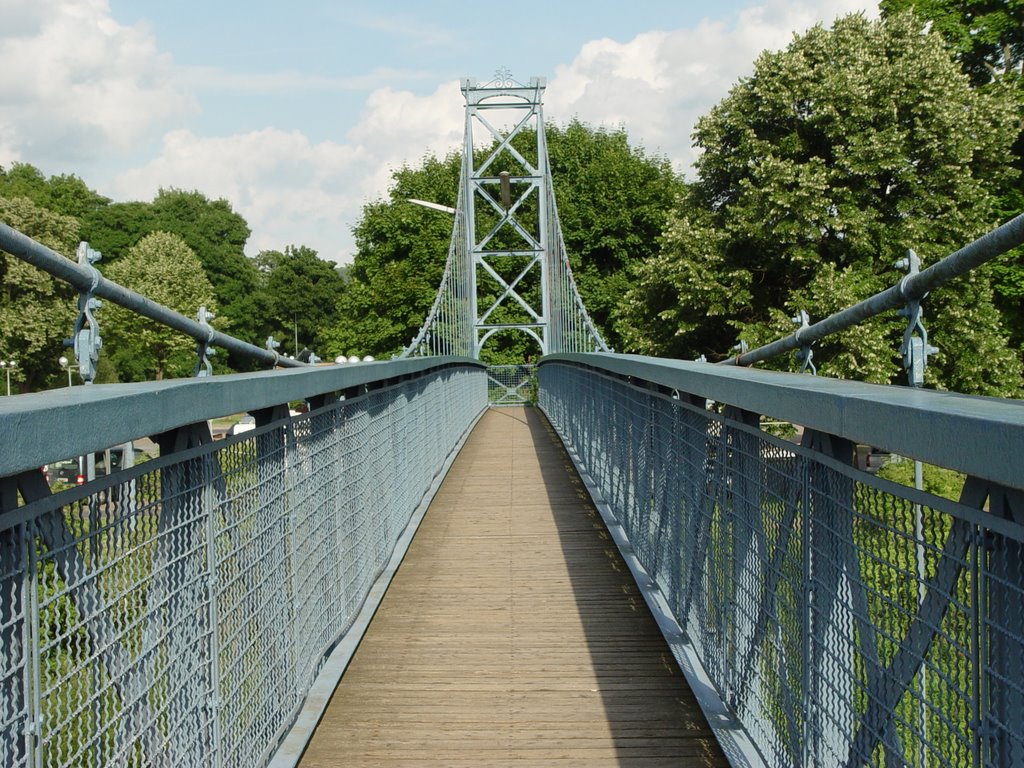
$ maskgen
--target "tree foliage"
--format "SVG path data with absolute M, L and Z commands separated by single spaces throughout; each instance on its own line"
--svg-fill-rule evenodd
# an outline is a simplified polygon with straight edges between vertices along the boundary
M 786 318 L 805 308 L 815 319 L 898 281 L 894 263 L 912 246 L 927 264 L 953 251 L 996 223 L 996 191 L 1013 174 L 1008 162 L 1016 130 L 1014 103 L 1003 94 L 972 89 L 937 35 L 925 32 L 917 18 L 904 14 L 873 22 L 856 15 L 838 20 L 830 31 L 816 26 L 783 51 L 762 53 L 751 78 L 741 81 L 698 125 L 694 136 L 703 153 L 697 165 L 698 180 L 684 197 L 666 234 L 663 253 L 643 263 L 621 314 L 629 346 L 640 351 L 683 357 L 730 349 L 738 333 L 753 344 L 792 330 Z M 929 369 L 933 383 L 969 392 L 1006 395 L 1020 390 L 1020 360 L 1006 348 L 1005 332 L 993 307 L 989 272 L 983 269 L 926 301 L 925 320 L 941 352 Z M 898 379 L 898 320 L 889 317 L 825 344 L 815 354 L 824 372 L 874 381 Z M 977 351 L 984 350 L 986 363 L 976 364 Z
M 400 351 L 411 340 L 426 317 L 443 274 L 452 227 L 451 216 L 408 203 L 408 198 L 423 199 L 454 207 L 458 188 L 460 162 L 457 154 L 445 158 L 425 157 L 417 170 L 407 166 L 395 171 L 388 199 L 376 201 L 364 206 L 363 213 L 354 230 L 357 251 L 348 273 L 350 281 L 338 304 L 339 321 L 324 332 L 325 348 L 328 354 L 389 356 Z
M 613 349 L 622 347 L 622 335 L 614 319 L 614 313 L 630 283 L 627 266 L 657 254 L 659 237 L 667 225 L 669 215 L 685 186 L 666 158 L 648 155 L 642 148 L 630 146 L 625 129 L 595 129 L 574 120 L 564 128 L 554 126 L 547 129 L 550 163 L 560 219 L 572 268 L 585 306 Z
M 32 201 L 35 205 L 62 215 L 72 217 L 79 220 L 108 205 L 110 200 L 92 190 L 79 178 L 73 175 L 65 175 L 53 176 L 48 179 L 34 166 L 23 163 L 15 163 L 8 171 L 0 167 L 0 195 L 8 198 L 23 197 Z
M 879 5 L 884 16 L 893 16 L 909 9 L 932 23 L 934 31 L 941 35 L 952 47 L 964 70 L 976 85 L 982 85 L 1003 77 L 1020 77 L 1024 72 L 1024 3 L 1019 0 L 881 0 Z
M 200 260 L 182 238 L 171 233 L 157 232 L 146 236 L 130 249 L 127 254 L 104 270 L 105 276 L 156 302 L 187 316 L 194 317 L 200 305 L 215 311 L 215 298 L 213 286 L 204 274 Z M 107 304 L 97 314 L 104 342 L 103 352 L 115 363 L 121 380 L 163 379 L 167 376 L 185 376 L 191 374 L 195 363 L 195 341 L 189 337 L 113 304 Z
M 63 341 L 70 336 L 76 312 L 73 291 L 65 283 L 55 280 L 48 274 L 0 250 L 0 284 L 2 288 L 0 304 L 0 358 L 16 361 L 18 365 L 12 376 L 12 389 L 31 391 L 47 384 L 57 382 L 62 373 L 56 360 L 64 353 Z M 0 220 L 57 252 L 70 258 L 74 254 L 78 240 L 78 224 L 76 220 L 41 207 L 26 197 L 7 197 L 0 194 Z
M 296 345 L 295 354 L 305 346 L 320 354 L 324 354 L 322 332 L 336 321 L 338 302 L 346 284 L 333 265 L 320 259 L 314 250 L 304 246 L 287 246 L 284 251 L 263 251 L 254 259 L 261 276 L 261 292 L 265 299 L 265 318 L 267 335 L 272 335 L 279 340 L 291 341 Z M 290 348 L 290 344 L 284 343 L 283 348 Z
M 880 7 L 885 16 L 909 9 L 931 24 L 933 29 L 941 35 L 975 87 L 1002 91 L 1015 101 L 1017 107 L 1018 133 L 1013 152 L 1013 165 L 1019 176 L 1009 180 L 997 191 L 1002 216 L 1006 218 L 1024 212 L 1024 188 L 1016 181 L 1024 170 L 1024 2 L 1020 0 L 882 0 Z M 992 268 L 995 303 L 1002 313 L 1014 346 L 1024 350 L 1024 248 L 998 258 Z
M 258 342 L 263 326 L 259 292 L 259 276 L 255 265 L 243 252 L 251 231 L 244 218 L 233 210 L 230 203 L 222 199 L 211 200 L 199 191 L 161 190 L 152 203 L 134 202 L 110 204 L 84 218 L 83 231 L 93 247 L 101 251 L 108 263 L 115 262 L 150 233 L 163 232 L 178 235 L 199 259 L 203 270 L 213 286 L 225 330 L 247 341 Z M 244 367 L 246 362 L 239 360 L 236 365 Z

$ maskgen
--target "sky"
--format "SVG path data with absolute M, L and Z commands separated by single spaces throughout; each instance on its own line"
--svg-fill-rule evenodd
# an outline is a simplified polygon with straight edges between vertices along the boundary
M 696 120 L 722 99 L 739 79 L 750 74 L 760 51 L 783 49 L 795 34 L 853 11 L 877 16 L 876 4 L 859 0 L 720 0 L 710 3 L 687 0 L 548 0 L 511 3 L 313 0 L 0 0 L 0 166 L 29 162 L 47 175 L 74 174 L 112 201 L 152 200 L 160 188 L 192 190 L 229 201 L 253 229 L 246 253 L 303 244 L 331 262 L 349 263 L 355 250 L 351 231 L 365 204 L 386 196 L 394 169 L 461 148 L 465 109 L 458 83 L 466 76 L 485 83 L 503 69 L 523 83 L 535 76 L 546 77 L 545 119 L 563 125 L 575 117 L 595 126 L 624 127 L 634 145 L 669 158 L 681 173 L 687 173 L 696 155 L 690 138 Z

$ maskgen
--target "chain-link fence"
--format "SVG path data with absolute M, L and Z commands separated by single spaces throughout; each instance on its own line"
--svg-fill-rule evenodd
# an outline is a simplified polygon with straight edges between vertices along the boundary
M 290 725 L 330 649 L 345 634 L 413 512 L 462 435 L 487 403 L 481 368 L 448 368 L 345 399 L 302 416 L 287 418 L 225 440 L 178 452 L 19 508 L 4 515 L 0 541 L 0 765 L 13 766 L 257 766 L 265 763 Z
M 828 435 L 809 436 L 800 446 L 761 431 L 756 414 L 719 407 L 677 391 L 575 365 L 545 364 L 540 367 L 540 404 L 619 523 L 642 564 L 663 593 L 685 635 L 681 644 L 693 650 L 727 708 L 734 713 L 769 766 L 1024 766 L 1024 583 L 1023 530 L 999 510 L 1016 491 L 990 492 L 980 483 L 968 478 L 959 504 L 877 478 L 828 456 Z

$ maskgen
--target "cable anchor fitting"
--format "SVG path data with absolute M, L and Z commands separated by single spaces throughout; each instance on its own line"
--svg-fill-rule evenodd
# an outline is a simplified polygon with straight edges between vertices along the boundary
M 215 333 L 209 321 L 215 318 L 214 314 L 208 311 L 205 306 L 200 306 L 197 315 L 197 320 L 206 330 L 208 338 L 197 342 L 197 360 L 194 371 L 194 377 L 205 377 L 213 375 L 212 363 L 208 359 L 216 354 L 216 350 L 210 347 Z
M 810 326 L 808 313 L 804 310 L 799 310 L 798 314 L 790 319 L 798 327 L 794 334 L 794 339 L 802 345 L 795 353 L 796 362 L 800 365 L 798 373 L 804 373 L 809 371 L 811 375 L 817 375 L 816 367 L 813 363 L 813 352 L 811 348 L 811 343 L 804 343 L 800 337 L 802 331 Z
M 907 373 L 909 386 L 922 387 L 924 383 L 924 375 L 929 356 L 937 354 L 939 349 L 929 344 L 927 331 L 923 323 L 923 312 L 920 302 L 928 295 L 926 294 L 918 299 L 908 301 L 903 309 L 897 310 L 898 314 L 907 319 L 907 323 L 900 349 L 904 369 Z M 912 249 L 908 249 L 907 255 L 896 262 L 896 267 L 906 272 L 908 277 L 920 272 L 920 259 Z
M 743 354 L 749 351 L 749 346 L 745 340 L 740 339 L 738 343 L 731 348 L 731 350 L 737 352 L 735 359 L 735 363 L 738 367 L 744 365 L 741 360 Z
M 78 264 L 89 271 L 91 278 L 91 283 L 88 289 L 80 292 L 77 305 L 79 312 L 73 327 L 72 338 L 64 340 L 64 346 L 73 349 L 80 375 L 86 384 L 91 384 L 95 378 L 99 352 L 102 346 L 99 326 L 94 314 L 103 304 L 93 294 L 101 279 L 101 273 L 92 265 L 102 258 L 101 253 L 90 248 L 87 242 L 81 241 L 78 246 L 76 253 Z

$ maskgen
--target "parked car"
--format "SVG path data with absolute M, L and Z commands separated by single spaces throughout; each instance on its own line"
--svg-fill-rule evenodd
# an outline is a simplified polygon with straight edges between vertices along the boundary
M 61 482 L 75 485 L 78 474 L 84 474 L 84 469 L 81 465 L 81 458 L 73 458 L 59 461 L 47 465 L 46 475 L 49 482 Z

